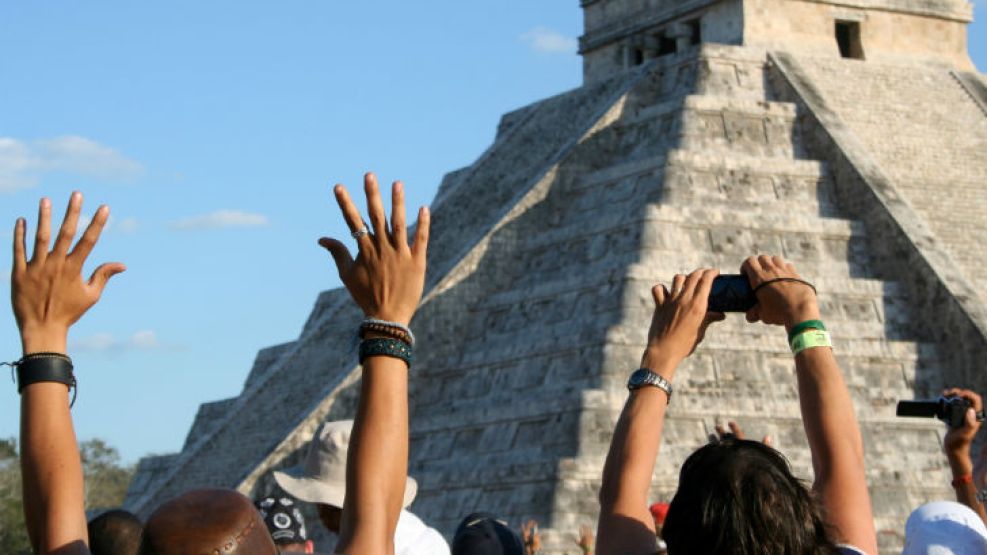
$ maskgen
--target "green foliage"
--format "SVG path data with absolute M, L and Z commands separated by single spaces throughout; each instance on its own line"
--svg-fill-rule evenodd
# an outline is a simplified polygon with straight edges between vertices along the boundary
M 0 553 L 17 555 L 31 553 L 30 544 L 27 536 L 25 523 L 21 503 L 21 477 L 17 452 L 17 443 L 15 438 L 0 439 Z
M 93 439 L 80 443 L 80 451 L 85 479 L 85 506 L 86 510 L 120 507 L 134 471 L 134 466 L 121 466 L 119 452 L 101 439 Z M 22 507 L 21 478 L 16 438 L 0 439 L 0 554 L 20 555 L 31 553 Z

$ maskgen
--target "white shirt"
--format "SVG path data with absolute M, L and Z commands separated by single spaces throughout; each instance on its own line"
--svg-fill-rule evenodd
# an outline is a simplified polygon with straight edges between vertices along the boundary
M 420 518 L 406 510 L 402 510 L 396 528 L 394 541 L 395 547 L 395 555 L 450 555 L 450 549 L 443 536 L 436 530 L 427 526 Z

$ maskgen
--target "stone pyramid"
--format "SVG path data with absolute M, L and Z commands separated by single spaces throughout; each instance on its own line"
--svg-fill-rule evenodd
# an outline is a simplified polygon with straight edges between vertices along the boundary
M 987 83 L 966 54 L 966 30 L 973 8 L 962 0 L 581 0 L 587 21 L 582 43 L 585 86 L 504 115 L 494 144 L 471 165 L 447 174 L 434 200 L 430 271 L 422 308 L 413 325 L 421 343 L 412 376 L 411 473 L 421 486 L 412 510 L 448 535 L 470 510 L 490 510 L 515 523 L 531 517 L 541 522 L 547 553 L 571 552 L 578 525 L 595 522 L 600 474 L 612 429 L 627 393 L 623 384 L 638 362 L 651 312 L 650 285 L 702 265 L 734 273 L 745 256 L 762 252 L 782 254 L 815 283 L 863 428 L 869 481 L 882 551 L 901 549 L 904 518 L 920 502 L 952 497 L 938 422 L 894 418 L 896 400 L 934 396 L 947 384 L 987 389 L 981 356 L 987 352 L 987 216 Z M 141 514 L 188 488 L 219 485 L 258 495 L 273 487 L 270 471 L 300 463 L 307 442 L 321 421 L 353 416 L 359 376 L 350 338 L 360 317 L 343 289 L 322 292 L 298 340 L 261 350 L 239 396 L 202 405 L 180 454 L 143 458 L 125 504 Z M 735 316 L 716 326 L 679 374 L 653 482 L 653 500 L 668 500 L 675 493 L 681 460 L 703 443 L 717 421 L 735 419 L 752 435 L 769 433 L 800 475 L 811 479 L 811 464 L 800 421 L 793 367 L 782 333 Z

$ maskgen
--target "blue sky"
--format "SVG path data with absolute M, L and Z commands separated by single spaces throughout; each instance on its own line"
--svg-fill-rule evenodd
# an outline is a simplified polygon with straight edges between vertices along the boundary
M 332 263 L 315 242 L 320 235 L 345 234 L 329 190 L 336 181 L 358 186 L 363 171 L 373 168 L 383 180 L 405 180 L 409 207 L 429 203 L 444 173 L 471 163 L 491 142 L 501 113 L 580 85 L 581 65 L 573 44 L 583 25 L 577 0 L 496 0 L 401 2 L 75 2 L 11 2 L 0 4 L 0 123 L 0 242 L 10 241 L 14 218 L 29 215 L 33 226 L 37 197 L 49 195 L 60 212 L 73 188 L 84 191 L 88 214 L 101 202 L 113 207 L 111 223 L 90 261 L 120 260 L 130 268 L 111 282 L 102 302 L 74 328 L 69 342 L 81 386 L 74 412 L 80 438 L 105 437 L 131 462 L 146 453 L 178 450 L 199 403 L 237 395 L 258 349 L 296 338 L 319 291 L 339 285 Z M 17 435 L 18 397 L 13 384 L 0 389 L 0 437 Z M 13 317 L 0 317 L 0 360 L 16 359 L 20 352 Z M 971 51 L 980 68 L 987 67 L 987 24 L 977 23 L 970 29 Z M 0 258 L 0 295 L 9 295 L 9 258 Z M 987 9 L 980 6 L 977 19 L 987 20 Z

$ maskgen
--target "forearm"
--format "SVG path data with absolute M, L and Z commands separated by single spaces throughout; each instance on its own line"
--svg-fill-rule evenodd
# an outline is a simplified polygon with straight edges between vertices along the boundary
M 977 498 L 977 489 L 972 479 L 973 465 L 968 453 L 968 447 L 964 447 L 968 454 L 961 453 L 947 453 L 948 460 L 953 480 L 952 484 L 956 495 L 957 502 L 969 507 L 977 513 L 987 525 L 987 512 L 982 504 Z
M 347 463 L 347 489 L 339 550 L 354 553 L 389 552 L 393 550 L 393 535 L 402 505 L 407 474 L 408 448 L 408 369 L 405 362 L 392 357 L 372 356 L 364 361 L 360 400 L 353 429 Z
M 600 497 L 601 511 L 598 529 L 597 550 L 601 555 L 609 553 L 652 553 L 655 546 L 654 523 L 647 509 L 648 495 L 661 440 L 663 425 L 668 399 L 665 392 L 655 387 L 644 387 L 631 392 L 616 426 L 604 468 Z
M 838 534 L 837 540 L 850 542 L 870 553 L 875 553 L 877 548 L 869 497 L 864 470 L 864 457 L 862 439 L 850 395 L 831 349 L 820 347 L 805 350 L 796 357 L 796 370 L 803 423 L 810 447 L 815 475 L 814 489 L 826 507 L 830 523 Z
M 88 543 L 84 507 L 84 494 L 82 466 L 70 415 L 68 389 L 62 383 L 42 382 L 24 388 L 21 401 L 21 461 L 25 515 L 32 544 L 36 552 L 43 553 L 80 541 Z

